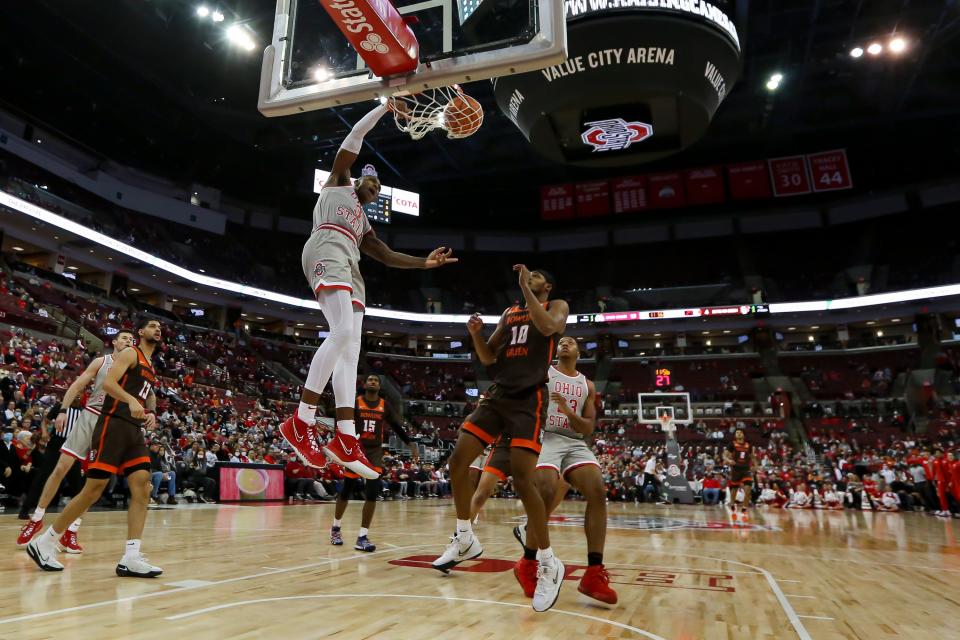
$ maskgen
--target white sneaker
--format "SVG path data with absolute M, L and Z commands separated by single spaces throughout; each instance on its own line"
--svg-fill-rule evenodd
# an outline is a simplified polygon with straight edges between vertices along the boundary
M 453 537 L 442 555 L 432 562 L 432 567 L 447 574 L 455 566 L 461 562 L 477 558 L 482 554 L 482 548 L 475 534 L 471 534 L 468 542 L 465 545 L 457 535 Z
M 37 565 L 41 569 L 45 571 L 61 571 L 65 568 L 57 559 L 57 549 L 56 544 L 47 543 L 45 539 L 50 537 L 44 532 L 30 541 L 27 546 L 27 552 L 29 556 Z
M 559 595 L 565 573 L 565 566 L 556 556 L 549 565 L 545 565 L 543 561 L 539 561 L 538 572 L 538 579 L 532 603 L 533 609 L 538 612 L 544 612 L 553 607 Z
M 123 577 L 129 577 L 152 578 L 159 576 L 164 572 L 161 568 L 151 565 L 143 554 L 139 554 L 133 555 L 125 555 L 116 568 L 116 575 Z

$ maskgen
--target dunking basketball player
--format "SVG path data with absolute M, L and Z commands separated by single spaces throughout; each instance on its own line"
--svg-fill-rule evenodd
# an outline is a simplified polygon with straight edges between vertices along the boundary
M 725 463 L 731 467 L 731 473 L 728 485 L 728 499 L 733 511 L 732 519 L 736 522 L 741 519 L 745 524 L 747 521 L 747 508 L 750 504 L 753 483 L 752 472 L 755 465 L 755 454 L 753 446 L 746 441 L 744 431 L 740 429 L 736 429 L 733 442 L 724 452 Z
M 30 517 L 30 521 L 22 528 L 17 543 L 22 548 L 41 530 L 45 511 L 56 494 L 62 481 L 75 463 L 84 461 L 91 446 L 92 435 L 103 406 L 105 398 L 103 384 L 116 356 L 134 343 L 133 334 L 128 330 L 120 330 L 113 339 L 113 352 L 94 359 L 81 375 L 77 377 L 66 391 L 55 424 L 56 431 L 65 435 L 65 439 L 60 449 L 60 456 L 52 472 L 44 484 L 34 512 Z M 78 517 L 58 541 L 67 553 L 77 554 L 83 551 L 77 540 L 77 532 L 82 520 Z M 68 415 L 69 409 L 92 381 L 93 387 L 83 409 L 74 415 Z M 155 425 L 155 417 L 152 413 L 147 415 L 148 429 Z M 155 398 L 149 401 L 155 406 Z
M 365 167 L 360 180 L 351 181 L 350 170 L 360 152 L 364 137 L 390 109 L 386 106 L 379 106 L 362 118 L 346 137 L 337 154 L 331 174 L 322 189 L 313 213 L 314 228 L 302 251 L 303 271 L 329 325 L 329 336 L 313 356 L 297 411 L 281 425 L 280 432 L 307 464 L 321 469 L 327 457 L 363 478 L 376 479 L 379 475 L 358 444 L 354 412 L 354 400 L 365 300 L 364 282 L 358 267 L 361 252 L 391 267 L 407 269 L 429 269 L 456 262 L 451 250 L 441 247 L 422 258 L 393 251 L 375 235 L 362 207 L 379 197 L 381 185 L 372 166 Z M 332 376 L 336 408 L 335 436 L 321 449 L 315 418 L 320 396 Z
M 542 447 L 537 466 L 537 485 L 545 504 L 555 504 L 558 481 L 567 480 L 586 500 L 584 528 L 587 540 L 588 567 L 580 582 L 578 590 L 587 596 L 609 604 L 617 603 L 617 594 L 609 586 L 609 576 L 603 565 L 603 554 L 607 524 L 606 491 L 599 462 L 585 440 L 593 434 L 596 423 L 596 390 L 593 382 L 577 371 L 576 364 L 580 354 L 577 343 L 573 337 L 560 338 L 558 346 L 558 364 L 550 368 L 548 387 L 550 399 Z M 526 525 L 514 528 L 514 533 L 524 549 L 524 555 L 515 566 L 514 573 L 527 597 L 532 597 L 537 583 L 535 557 L 536 539 L 526 531 Z M 568 487 L 562 486 L 561 500 Z
M 382 472 L 384 435 L 387 422 L 405 444 L 411 445 L 411 441 L 402 424 L 384 398 L 380 397 L 381 379 L 376 375 L 369 375 L 365 380 L 364 394 L 356 398 L 356 419 L 360 426 L 359 442 L 364 449 L 366 457 L 374 467 L 378 474 Z M 377 547 L 368 539 L 368 533 L 382 484 L 379 479 L 365 481 L 365 500 L 362 512 L 361 525 L 354 549 L 373 553 Z M 344 484 L 336 503 L 335 516 L 331 530 L 331 544 L 337 546 L 344 544 L 341 533 L 342 519 L 360 476 L 346 469 Z M 411 447 L 413 460 L 419 463 L 419 451 L 414 443 Z
M 116 568 L 116 575 L 124 577 L 154 578 L 162 574 L 162 569 L 150 564 L 141 553 L 141 538 L 145 523 L 150 487 L 150 459 L 142 431 L 148 411 L 146 404 L 156 382 L 156 375 L 150 360 L 161 339 L 161 327 L 159 321 L 143 319 L 137 325 L 140 346 L 129 348 L 116 355 L 103 383 L 103 389 L 110 397 L 96 423 L 88 456 L 87 479 L 81 491 L 67 504 L 55 523 L 39 536 L 28 543 L 27 552 L 41 569 L 48 571 L 63 571 L 63 565 L 56 559 L 57 541 L 72 523 L 100 498 L 111 474 L 126 473 L 130 495 L 128 518 L 128 533 L 124 556 Z
M 515 490 L 523 503 L 528 517 L 528 525 L 538 544 L 538 582 L 533 601 L 534 611 L 546 611 L 556 603 L 564 574 L 564 566 L 550 547 L 545 505 L 534 483 L 535 467 L 540 450 L 545 419 L 547 371 L 552 361 L 558 335 L 564 331 L 569 311 L 566 301 L 549 301 L 554 285 L 553 278 L 543 270 L 530 272 L 525 265 L 515 265 L 526 306 L 514 306 L 504 312 L 493 335 L 486 341 L 482 334 L 483 322 L 479 315 L 472 316 L 467 325 L 480 362 L 488 367 L 495 383 L 463 426 L 450 460 L 451 481 L 457 512 L 456 534 L 442 555 L 433 562 L 433 568 L 446 572 L 459 563 L 480 556 L 482 548 L 472 529 L 470 515 L 473 488 L 468 481 L 470 464 L 483 449 L 501 436 L 509 437 L 510 462 Z

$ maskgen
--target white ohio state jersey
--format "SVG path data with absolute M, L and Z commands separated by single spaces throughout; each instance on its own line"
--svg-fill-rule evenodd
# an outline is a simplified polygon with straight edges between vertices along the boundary
M 555 367 L 551 366 L 548 372 L 548 394 L 558 393 L 563 396 L 574 413 L 579 416 L 583 415 L 584 404 L 587 400 L 589 394 L 587 378 L 581 373 L 573 377 L 565 375 Z M 574 438 L 582 439 L 583 435 L 572 429 L 569 423 L 569 419 L 559 410 L 557 403 L 551 400 L 548 406 L 547 419 L 545 431 L 555 433 Z
M 106 394 L 102 387 L 107 374 L 113 363 L 113 354 L 107 354 L 103 356 L 103 361 L 95 377 L 93 387 L 85 405 L 85 408 L 96 414 L 100 413 L 105 400 Z
M 323 231 L 343 234 L 347 236 L 358 246 L 364 235 L 371 230 L 371 226 L 353 186 L 323 187 L 313 211 L 313 232 Z

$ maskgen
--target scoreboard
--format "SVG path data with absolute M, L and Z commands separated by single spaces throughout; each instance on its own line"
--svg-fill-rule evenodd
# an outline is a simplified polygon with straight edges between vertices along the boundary
M 654 378 L 653 383 L 656 388 L 670 388 L 673 384 L 673 373 L 669 368 L 663 367 L 657 367 L 654 371 Z
M 690 318 L 701 318 L 727 316 L 760 316 L 769 314 L 769 304 L 756 304 L 754 305 L 744 305 L 716 307 L 658 310 L 617 312 L 590 314 L 581 314 L 577 316 L 577 323 L 602 323 L 625 322 L 665 319 Z

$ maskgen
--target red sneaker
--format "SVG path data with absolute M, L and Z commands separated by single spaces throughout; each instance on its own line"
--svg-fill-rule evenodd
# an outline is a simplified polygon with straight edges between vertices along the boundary
M 27 545 L 34 536 L 42 530 L 43 526 L 42 520 L 36 521 L 30 520 L 22 527 L 17 542 L 17 546 L 22 548 L 27 546 Z
M 280 425 L 280 432 L 286 441 L 290 443 L 304 463 L 314 468 L 321 469 L 326 465 L 327 460 L 319 445 L 319 433 L 317 429 L 303 421 L 295 415 L 289 418 Z
M 609 587 L 609 575 L 603 565 L 588 566 L 579 584 L 578 589 L 579 592 L 589 597 L 611 605 L 617 604 L 618 598 L 617 593 Z
M 381 475 L 373 466 L 366 457 L 362 447 L 355 436 L 347 435 L 337 431 L 335 436 L 327 442 L 323 449 L 328 458 L 364 478 L 372 480 L 377 478 Z
M 513 570 L 514 575 L 523 590 L 525 597 L 529 598 L 533 597 L 536 589 L 538 578 L 537 574 L 538 568 L 538 561 L 522 558 L 515 563 Z
M 67 554 L 79 554 L 83 552 L 83 548 L 79 545 L 76 532 L 70 531 L 69 529 L 59 538 L 59 544 Z

